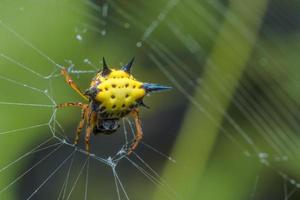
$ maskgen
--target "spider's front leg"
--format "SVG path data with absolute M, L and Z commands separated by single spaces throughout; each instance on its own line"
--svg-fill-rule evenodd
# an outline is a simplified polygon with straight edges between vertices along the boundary
M 80 135 L 84 126 L 86 120 L 88 122 L 89 105 L 88 104 L 84 104 L 80 102 L 66 102 L 61 104 L 60 104 L 55 107 L 59 109 L 61 108 L 70 107 L 78 107 L 82 109 L 82 114 L 81 119 L 77 127 L 76 132 L 76 136 L 74 142 L 75 145 L 77 145 L 80 137 Z
M 82 93 L 80 89 L 78 87 L 74 82 L 71 77 L 68 73 L 66 69 L 67 68 L 62 68 L 61 73 L 65 78 L 66 82 L 69 84 L 72 89 L 73 89 L 79 94 L 86 100 L 88 100 L 88 97 Z
M 130 155 L 137 147 L 143 136 L 143 133 L 141 125 L 141 121 L 139 116 L 139 112 L 138 109 L 134 109 L 131 113 L 131 114 L 134 119 L 136 129 L 135 136 L 135 137 L 132 144 L 131 145 L 127 153 L 127 155 Z

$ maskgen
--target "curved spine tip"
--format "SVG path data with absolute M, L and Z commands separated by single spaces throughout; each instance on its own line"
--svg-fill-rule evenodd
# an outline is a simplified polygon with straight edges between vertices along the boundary
M 111 71 L 107 65 L 107 64 L 104 57 L 103 58 L 103 65 L 102 72 L 102 76 L 108 76 L 106 75 L 110 74 Z
M 130 62 L 122 67 L 121 70 L 126 71 L 124 72 L 130 73 L 131 68 L 135 58 L 133 57 Z

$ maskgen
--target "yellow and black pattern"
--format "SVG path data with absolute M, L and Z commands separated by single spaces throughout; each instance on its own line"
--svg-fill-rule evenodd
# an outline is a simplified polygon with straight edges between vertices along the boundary
M 95 97 L 95 101 L 99 102 L 100 106 L 100 111 L 112 118 L 117 118 L 125 116 L 131 109 L 137 105 L 139 100 L 140 100 L 146 95 L 146 91 L 143 87 L 143 83 L 136 80 L 130 75 L 125 72 L 121 70 L 112 70 L 110 74 L 105 77 L 98 75 L 99 83 L 96 87 L 98 92 Z
M 99 111 L 100 116 L 105 119 L 110 118 L 115 118 L 119 119 L 125 116 L 129 113 L 135 108 L 139 106 L 144 106 L 143 99 L 145 95 L 149 92 L 158 91 L 162 90 L 171 89 L 169 87 L 157 85 L 157 84 L 144 83 L 136 80 L 132 75 L 130 71 L 133 61 L 133 59 L 126 65 L 119 70 L 115 69 L 110 69 L 103 58 L 103 70 L 96 74 L 91 83 L 90 87 L 85 93 L 94 104 L 98 106 L 95 110 Z

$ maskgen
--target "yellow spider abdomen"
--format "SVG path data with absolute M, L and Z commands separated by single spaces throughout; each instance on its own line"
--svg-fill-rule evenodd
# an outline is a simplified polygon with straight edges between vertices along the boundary
M 143 98 L 146 94 L 146 90 L 142 87 L 143 83 L 136 80 L 129 74 L 121 70 L 112 70 L 108 76 L 104 77 L 101 76 L 100 80 L 100 84 L 97 85 L 98 92 L 95 98 L 95 100 L 99 102 L 103 108 L 106 113 L 111 117 L 118 117 L 127 111 L 131 110 L 138 102 L 137 101 Z

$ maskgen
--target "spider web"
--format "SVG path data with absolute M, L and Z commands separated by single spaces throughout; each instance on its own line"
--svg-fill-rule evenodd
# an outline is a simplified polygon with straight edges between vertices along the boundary
M 249 2 L 244 4 L 214 1 L 206 1 L 202 2 L 173 0 L 163 1 L 152 7 L 149 3 L 112 1 L 108 2 L 83 0 L 75 3 L 69 1 L 53 2 L 49 1 L 3 2 L 3 10 L 12 11 L 1 14 L 0 24 L 2 41 L 8 40 L 0 51 L 1 63 L 0 78 L 2 95 L 0 101 L 1 111 L 1 120 L 0 143 L 2 148 L 0 168 L 0 198 L 5 199 L 185 199 L 185 194 L 176 187 L 177 183 L 168 180 L 168 164 L 178 171 L 189 171 L 195 163 L 189 163 L 189 157 L 193 162 L 198 156 L 186 151 L 183 157 L 175 155 L 176 161 L 163 153 L 169 151 L 176 138 L 181 141 L 181 135 L 174 135 L 181 130 L 177 126 L 173 135 L 164 137 L 172 138 L 168 145 L 165 138 L 161 143 L 147 135 L 153 134 L 161 140 L 153 130 L 159 130 L 162 134 L 169 127 L 148 128 L 140 148 L 129 157 L 124 150 L 134 135 L 133 124 L 130 119 L 125 118 L 119 131 L 111 137 L 94 137 L 91 142 L 93 154 L 89 155 L 80 147 L 73 146 L 74 131 L 80 115 L 76 109 L 57 110 L 55 106 L 59 103 L 79 99 L 66 85 L 60 74 L 60 70 L 64 65 L 82 89 L 101 65 L 99 57 L 104 56 L 124 64 L 134 52 L 137 58 L 142 57 L 157 68 L 143 69 L 150 79 L 158 75 L 151 70 L 159 71 L 161 77 L 174 87 L 175 95 L 181 97 L 177 104 L 183 105 L 186 111 L 193 110 L 199 120 L 204 119 L 219 129 L 220 135 L 216 143 L 216 148 L 210 152 L 212 161 L 228 168 L 228 161 L 220 162 L 217 158 L 229 155 L 220 153 L 226 145 L 243 155 L 236 159 L 242 163 L 251 162 L 254 177 L 246 179 L 252 183 L 248 187 L 247 199 L 261 199 L 261 195 L 274 196 L 274 199 L 296 199 L 300 184 L 297 179 L 297 160 L 299 152 L 299 121 L 297 114 L 299 103 L 297 95 L 290 87 L 298 88 L 297 68 L 286 59 L 274 58 L 274 52 L 285 57 L 284 46 L 273 38 L 268 38 L 268 26 L 294 28 L 295 24 L 284 17 L 281 10 L 272 10 L 279 7 L 278 2 L 267 4 L 266 0 L 253 5 Z M 242 71 L 219 72 L 221 67 L 227 68 L 215 58 L 220 55 L 215 44 L 227 45 L 235 57 L 230 61 L 231 53 L 223 61 L 236 66 L 244 59 L 246 64 Z M 202 195 L 213 195 L 212 188 L 221 190 L 222 185 L 214 184 L 215 177 L 211 174 L 220 175 L 221 182 L 231 180 L 213 169 L 214 164 L 208 164 L 203 183 L 212 186 L 208 189 L 200 183 Z M 240 10 L 245 11 L 243 16 L 253 12 L 262 18 L 271 19 L 272 24 L 257 23 L 257 27 L 243 23 L 249 19 L 238 18 Z M 45 18 L 30 26 L 30 14 L 40 16 L 40 12 L 51 15 L 54 11 L 58 16 L 54 19 Z M 108 49 L 106 42 L 112 39 L 129 46 Z M 221 34 L 226 31 L 225 25 L 237 30 L 236 39 Z M 241 50 L 241 46 L 231 43 L 235 40 L 240 42 L 246 41 L 250 49 L 248 53 Z M 100 47 L 91 46 L 93 37 L 98 37 Z M 54 20 L 65 17 L 67 22 L 60 24 Z M 163 172 L 161 165 L 154 162 L 165 163 L 167 172 Z M 241 166 L 242 170 L 241 174 L 248 174 L 248 168 Z M 239 77 L 237 86 L 233 88 L 235 76 Z M 220 96 L 228 99 L 228 103 L 218 100 Z M 160 101 L 172 101 L 172 97 L 168 96 Z M 24 24 L 33 29 L 27 33 Z M 164 109 L 157 103 L 152 108 Z M 287 58 L 297 58 L 296 52 Z M 271 187 L 280 187 L 277 191 L 272 191 Z M 60 46 L 72 50 L 59 50 Z M 141 119 L 146 127 L 148 120 Z M 74 53 L 85 56 L 73 57 Z M 32 32 L 36 33 L 35 38 L 31 37 Z M 277 184 L 270 184 L 274 178 Z M 53 42 L 51 38 L 61 38 Z M 13 14 L 17 21 L 11 20 Z M 124 51 L 128 47 L 132 52 Z M 209 73 L 214 74 L 208 80 Z M 145 13 L 137 12 L 144 9 Z M 189 15 L 184 12 L 190 10 Z M 199 21 L 205 25 L 198 25 Z M 229 164 L 235 166 L 233 161 Z M 163 197 L 156 195 L 162 193 Z M 176 103 L 170 105 L 176 107 Z

